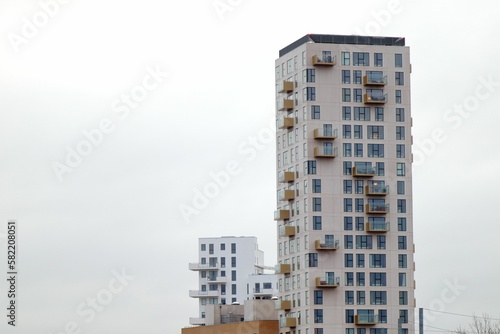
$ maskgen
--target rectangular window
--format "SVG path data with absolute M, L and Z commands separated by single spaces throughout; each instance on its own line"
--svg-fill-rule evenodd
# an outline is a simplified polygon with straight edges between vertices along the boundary
M 315 101 L 316 99 L 316 94 L 315 87 L 307 87 L 303 89 L 303 101 Z
M 314 290 L 314 303 L 315 305 L 319 305 L 323 304 L 323 291 L 321 290 Z
M 368 107 L 354 107 L 354 120 L 369 121 L 370 121 L 370 108 Z
M 345 275 L 345 281 L 346 286 L 354 286 L 354 273 L 350 272 L 346 272 Z
M 344 198 L 344 212 L 352 212 L 352 198 Z
M 237 280 L 236 277 L 236 270 L 232 270 L 231 273 L 231 279 L 232 281 L 236 281 Z
M 355 143 L 354 146 L 354 156 L 357 157 L 362 157 L 363 155 L 363 144 L 359 143 Z
M 351 194 L 352 192 L 352 180 L 344 180 L 343 183 L 343 190 L 344 194 Z
M 386 236 L 382 235 L 378 235 L 377 238 L 377 249 L 386 249 Z
M 398 283 L 400 287 L 405 287 L 406 285 L 406 273 L 399 273 L 398 276 Z
M 369 66 L 369 53 L 365 52 L 353 52 L 353 65 L 356 66 Z
M 231 257 L 231 267 L 236 267 L 236 257 Z
M 350 84 L 351 82 L 351 71 L 349 70 L 342 70 L 342 83 L 345 84 Z
M 220 250 L 223 251 L 225 250 L 225 244 L 223 243 L 221 244 L 220 245 Z
M 206 251 L 206 244 L 201 244 L 200 247 L 201 251 Z
M 351 102 L 351 89 L 349 88 L 342 88 L 342 102 Z
M 316 105 L 312 105 L 311 108 L 311 119 L 320 119 L 320 106 Z
M 401 250 L 406 250 L 407 248 L 407 240 L 406 236 L 398 236 L 398 249 Z
M 354 303 L 354 291 L 345 291 L 345 304 L 348 305 L 353 305 Z
M 209 244 L 209 254 L 214 254 L 214 244 Z
M 362 180 L 355 180 L 355 193 L 358 194 L 363 194 L 364 192 L 364 181 Z M 362 163 L 357 162 L 355 163 L 356 167 L 356 168 L 361 169 L 363 168 L 361 164 Z M 370 168 L 372 166 L 367 166 L 367 168 Z
M 356 249 L 372 249 L 372 236 L 370 235 L 357 235 L 356 238 Z
M 395 54 L 395 67 L 402 67 L 403 65 L 402 54 Z
M 341 59 L 342 65 L 346 66 L 350 66 L 350 52 L 342 52 L 341 55 L 342 61 Z
M 352 144 L 350 143 L 343 143 L 343 156 L 346 157 L 351 157 L 352 155 Z
M 232 284 L 231 287 L 231 292 L 234 296 L 237 292 L 237 286 L 236 284 Z
M 404 72 L 396 72 L 395 75 L 395 84 L 398 85 L 404 85 Z
M 399 305 L 408 305 L 408 292 L 406 291 L 399 291 Z
M 322 217 L 320 216 L 313 216 L 313 230 L 321 230 L 322 228 Z
M 396 90 L 395 93 L 395 100 L 396 104 L 401 104 L 402 102 L 402 94 L 401 90 Z
M 364 254 L 356 254 L 356 267 L 359 268 L 364 268 L 365 266 L 365 258 Z
M 321 179 L 313 179 L 312 182 L 312 192 L 315 193 L 321 193 Z
M 346 139 L 350 139 L 351 137 L 351 125 L 343 125 L 343 138 Z
M 351 107 L 345 106 L 343 106 L 342 109 L 342 119 L 345 120 L 351 120 Z
M 370 273 L 370 286 L 386 286 L 386 273 Z
M 383 162 L 377 162 L 376 165 L 376 174 L 379 176 L 384 176 L 385 174 L 385 163 Z
M 378 318 L 379 323 L 387 323 L 387 310 L 378 310 Z M 388 332 L 384 333 L 387 334 L 387 333 Z M 406 334 L 408 334 L 407 332 Z
M 387 303 L 387 292 L 385 291 L 370 291 L 370 304 L 373 305 L 386 305 Z
M 306 83 L 314 83 L 315 81 L 315 69 L 305 69 L 303 72 L 303 82 Z
M 316 253 L 309 253 L 307 254 L 306 255 L 306 267 L 317 267 L 318 265 L 318 254 Z
M 364 212 L 364 199 L 360 198 L 356 198 L 355 201 L 355 211 L 358 212 Z
M 231 254 L 236 254 L 236 243 L 231 243 Z
M 384 121 L 384 108 L 382 107 L 376 107 L 375 110 L 375 121 Z
M 352 173 L 352 162 L 348 161 L 344 161 L 343 164 L 343 174 L 346 175 L 351 175 Z
M 353 247 L 353 236 L 351 235 L 344 235 L 344 249 L 352 249 Z
M 353 222 L 352 217 L 344 217 L 344 230 L 353 230 Z
M 398 213 L 406 213 L 406 200 L 404 199 L 398 199 L 397 202 L 397 207 Z
M 305 173 L 309 175 L 313 175 L 316 174 L 316 161 L 314 160 L 310 161 L 306 161 L 305 164 Z
M 356 285 L 359 286 L 365 286 L 365 273 L 361 272 L 357 272 L 359 273 L 356 273 Z
M 321 211 L 321 198 L 312 198 L 313 206 L 313 211 L 317 212 L 320 211 Z
M 356 296 L 357 304 L 360 305 L 365 305 L 366 302 L 365 291 L 357 291 Z
M 405 138 L 405 127 L 403 126 L 396 126 L 396 140 L 404 140 Z
M 368 157 L 376 157 L 383 158 L 384 156 L 384 144 L 368 144 Z
M 399 158 L 405 158 L 405 145 L 401 144 L 397 144 L 396 147 L 396 157 Z
M 397 176 L 405 176 L 405 163 L 396 163 L 397 171 Z
M 368 133 L 368 139 L 384 139 L 384 127 L 382 126 L 369 126 L 367 127 Z
M 401 268 L 407 268 L 407 255 L 405 254 L 398 254 L 398 267 Z
M 402 321 L 402 323 L 408 323 L 408 310 L 400 310 L 399 313 L 399 317 Z
M 374 66 L 378 67 L 382 67 L 383 65 L 383 54 L 381 53 L 375 53 L 374 56 Z
M 361 84 L 362 82 L 362 71 L 358 70 L 354 70 L 353 72 L 354 74 L 353 83 L 356 84 Z
M 344 259 L 345 263 L 344 266 L 347 267 L 353 267 L 354 262 L 353 264 L 354 259 L 353 258 L 353 254 L 344 254 Z
M 363 137 L 362 129 L 362 125 L 354 125 L 354 138 L 357 139 L 362 139 Z
M 405 121 L 405 117 L 404 108 L 396 108 L 396 122 L 403 122 Z
M 363 98 L 363 94 L 362 89 L 353 89 L 354 97 L 354 102 L 362 102 Z
M 364 217 L 355 217 L 356 232 L 357 231 L 363 231 L 364 229 Z
M 386 255 L 384 254 L 370 254 L 370 267 L 373 268 L 385 268 L 386 266 Z
M 354 310 L 348 309 L 346 310 L 345 311 L 345 322 L 348 323 L 354 323 Z
M 398 220 L 398 231 L 405 231 L 407 230 L 406 223 L 406 218 L 402 217 L 399 217 Z

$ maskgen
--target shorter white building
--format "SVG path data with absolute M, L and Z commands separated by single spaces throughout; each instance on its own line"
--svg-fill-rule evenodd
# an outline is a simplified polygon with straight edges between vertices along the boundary
M 258 299 L 270 299 L 278 295 L 278 275 L 274 274 L 256 274 L 248 276 L 247 285 L 247 300 Z

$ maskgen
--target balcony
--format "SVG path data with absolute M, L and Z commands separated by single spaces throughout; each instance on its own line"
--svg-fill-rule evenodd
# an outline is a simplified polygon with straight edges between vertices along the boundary
M 363 78 L 363 85 L 366 86 L 383 86 L 387 84 L 387 76 L 384 76 L 382 71 L 368 71 L 366 75 Z
M 288 317 L 283 317 L 281 318 L 280 319 L 280 327 L 289 327 L 293 328 L 296 327 L 297 320 L 296 318 Z
M 282 129 L 286 129 L 291 128 L 294 126 L 294 118 L 292 117 L 284 117 L 279 119 L 278 120 L 278 125 L 277 123 L 278 128 Z
M 290 218 L 290 211 L 288 210 L 276 210 L 274 214 L 274 220 L 289 220 Z
M 259 289 L 254 288 L 253 291 L 254 296 L 258 296 L 260 297 L 264 296 L 268 296 L 272 297 L 275 293 L 276 292 L 272 289 L 271 289 L 257 288 Z
M 330 242 L 323 242 L 323 243 L 319 240 L 315 240 L 315 249 L 318 250 L 337 250 L 339 247 L 339 240 L 335 240 Z
M 389 192 L 389 186 L 387 186 L 383 184 L 374 184 L 370 185 L 366 185 L 365 188 L 365 193 L 370 196 L 386 196 Z
M 322 146 L 324 147 L 315 147 L 314 150 L 314 157 L 319 158 L 335 158 L 337 155 L 337 148 Z
M 356 315 L 354 321 L 356 325 L 376 325 L 378 322 L 378 316 L 376 315 L 366 314 L 368 315 L 358 315 L 360 314 Z
M 372 177 L 375 175 L 376 171 L 374 167 L 356 167 L 356 166 L 352 168 L 352 172 L 353 176 L 358 177 Z
M 295 172 L 280 172 L 278 175 L 278 182 L 281 183 L 286 183 L 293 182 L 295 179 Z
M 295 236 L 296 232 L 296 227 L 294 226 L 280 226 L 279 229 L 279 236 L 282 237 L 290 237 Z
M 317 277 L 316 280 L 316 287 L 319 288 L 337 288 L 340 284 L 340 277 Z
M 367 205 L 366 203 L 366 213 L 371 214 L 387 214 L 389 211 L 389 204 L 372 204 L 368 203 Z
M 217 291 L 209 291 L 193 290 L 189 290 L 189 297 L 196 298 L 215 297 L 219 296 L 219 292 Z
M 278 110 L 281 111 L 288 110 L 292 110 L 294 107 L 294 100 L 290 99 L 283 99 L 278 101 Z
M 321 56 L 314 55 L 312 58 L 313 65 L 316 66 L 333 66 L 336 64 L 336 60 L 335 57 L 329 56 Z
M 280 190 L 278 193 L 278 200 L 281 201 L 290 201 L 295 199 L 295 190 Z
M 363 99 L 363 103 L 368 104 L 384 104 L 388 102 L 387 94 L 381 94 L 365 93 Z
M 219 269 L 219 264 L 217 263 L 208 263 L 204 264 L 196 263 L 189 263 L 189 270 L 195 271 L 204 270 L 214 270 Z
M 389 231 L 389 222 L 367 222 L 366 225 L 366 231 L 372 233 L 385 233 Z
M 190 317 L 189 320 L 189 324 L 195 326 L 205 325 L 206 323 L 206 319 L 204 318 L 194 318 Z
M 290 274 L 291 270 L 290 269 L 290 264 L 279 264 L 275 266 L 275 273 L 278 274 Z
M 332 140 L 337 138 L 337 130 L 327 130 L 319 128 L 320 129 L 316 128 L 318 129 L 314 129 L 313 132 L 314 139 L 321 140 L 325 139 Z
M 210 276 L 208 277 L 207 278 L 207 283 L 210 284 L 224 284 L 228 282 L 228 278 L 227 277 L 217 276 Z
M 290 310 L 291 308 L 291 301 L 289 300 L 276 300 L 275 303 L 275 309 L 278 310 Z
M 287 92 L 292 92 L 294 88 L 294 82 L 288 81 L 282 81 L 278 83 L 278 92 L 281 93 L 285 93 L 283 92 L 289 93 Z

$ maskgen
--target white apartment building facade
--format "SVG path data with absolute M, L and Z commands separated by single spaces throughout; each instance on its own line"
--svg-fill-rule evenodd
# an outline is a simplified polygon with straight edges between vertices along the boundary
M 257 238 L 253 237 L 241 237 L 226 236 L 210 238 L 198 238 L 199 262 L 189 264 L 189 269 L 198 273 L 199 277 L 199 289 L 189 291 L 189 296 L 199 300 L 199 312 L 198 316 L 190 319 L 190 325 L 205 325 L 206 305 L 225 305 L 235 303 L 243 304 L 244 300 L 251 299 L 265 299 L 269 290 L 263 287 L 268 288 L 270 282 L 276 293 L 277 285 L 277 275 L 262 275 L 264 271 L 264 253 L 258 249 Z M 250 284 L 248 278 L 253 276 Z
M 414 333 L 414 252 L 412 218 L 412 174 L 410 94 L 410 54 L 404 38 L 310 34 L 303 37 L 282 49 L 275 63 L 276 89 L 277 155 L 277 210 L 275 214 L 278 236 L 279 303 L 280 333 L 303 334 L 343 333 L 348 334 L 379 334 Z

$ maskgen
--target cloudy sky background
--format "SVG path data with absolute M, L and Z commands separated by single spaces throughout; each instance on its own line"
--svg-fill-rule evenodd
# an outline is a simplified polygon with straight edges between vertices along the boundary
M 411 48 L 414 151 L 419 162 L 414 168 L 414 217 L 416 252 L 417 306 L 465 315 L 488 313 L 500 319 L 499 256 L 498 195 L 500 120 L 500 84 L 485 86 L 484 81 L 500 83 L 499 1 L 362 0 L 354 2 L 280 0 L 271 2 L 238 0 L 174 1 L 66 1 L 45 23 L 39 1 L 0 0 L 0 261 L 6 262 L 6 222 L 16 218 L 19 224 L 19 267 L 18 326 L 14 329 L 6 325 L 7 281 L 0 279 L 1 333 L 60 333 L 76 327 L 86 334 L 177 333 L 197 314 L 197 301 L 188 297 L 188 290 L 197 288 L 196 274 L 188 270 L 188 263 L 197 261 L 197 237 L 231 235 L 257 235 L 268 265 L 275 264 L 275 223 L 272 218 L 275 207 L 274 143 L 267 140 L 274 112 L 274 62 L 280 49 L 308 33 L 403 36 Z M 186 219 L 179 208 L 193 205 L 194 196 L 212 181 L 210 174 L 225 171 L 229 162 L 238 166 L 227 185 Z M 87 139 L 83 133 L 103 126 L 108 132 L 88 149 L 90 153 L 59 179 L 53 169 L 54 163 L 65 164 L 69 150 L 76 150 Z M 427 319 L 427 332 L 451 329 L 468 322 L 469 318 L 436 312 Z M 145 78 L 151 89 L 126 115 L 122 98 L 133 91 L 140 92 Z M 108 298 L 105 305 L 91 318 L 89 303 L 98 296 Z M 119 283 L 113 279 L 118 271 L 134 277 Z M 41 26 L 32 31 L 24 27 L 35 19 Z M 147 79 L 152 71 L 161 72 L 156 81 Z

